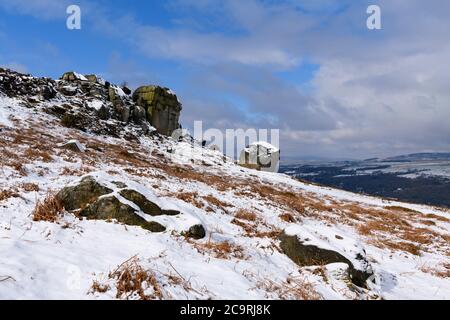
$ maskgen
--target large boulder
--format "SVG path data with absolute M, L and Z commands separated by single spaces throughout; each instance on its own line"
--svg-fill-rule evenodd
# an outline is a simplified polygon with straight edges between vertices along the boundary
M 166 228 L 157 222 L 151 221 L 147 221 L 136 213 L 136 211 L 130 206 L 121 202 L 114 196 L 108 196 L 106 197 L 102 197 L 92 204 L 83 209 L 79 214 L 90 219 L 98 219 L 105 220 L 114 219 L 127 225 L 139 226 L 152 232 L 162 232 L 166 230 Z
M 80 183 L 76 185 L 63 188 L 56 196 L 67 211 L 77 211 L 78 214 L 89 219 L 109 220 L 113 220 L 129 225 L 141 227 L 152 232 L 162 232 L 166 230 L 165 226 L 153 221 L 148 221 L 138 214 L 136 209 L 129 205 L 120 201 L 117 197 L 113 195 L 114 190 L 107 187 L 98 182 L 94 177 L 89 176 L 82 179 Z M 131 189 L 125 189 L 120 192 L 120 195 L 132 202 L 144 212 L 153 216 L 158 215 L 172 215 L 179 214 L 179 211 L 169 210 L 163 210 L 157 205 L 149 200 L 143 195 Z M 126 185 L 122 184 L 117 187 L 123 187 Z
M 65 209 L 70 211 L 75 210 L 86 207 L 88 205 L 96 201 L 101 196 L 109 194 L 114 191 L 100 184 L 92 177 L 89 176 L 82 179 L 78 185 L 64 188 L 57 194 L 57 197 L 63 205 Z
M 286 234 L 286 232 L 280 236 L 280 247 L 285 254 L 294 262 L 301 267 L 308 266 L 317 266 L 326 265 L 334 263 L 344 263 L 348 265 L 349 277 L 354 284 L 360 287 L 367 287 L 366 282 L 373 273 L 370 265 L 364 255 L 363 251 L 357 253 L 353 252 L 346 253 L 352 255 L 352 260 L 337 251 L 322 247 L 313 242 L 315 244 L 309 244 L 307 240 L 312 240 L 307 238 L 303 240 L 296 235 Z
M 77 81 L 88 81 L 88 79 L 82 75 L 78 73 L 74 72 L 66 72 L 61 76 L 61 80 L 70 82 Z
M 166 210 L 162 209 L 155 203 L 149 200 L 143 195 L 135 190 L 129 189 L 124 190 L 120 191 L 120 195 L 126 199 L 134 203 L 145 213 L 152 216 L 167 215 L 177 215 L 181 212 L 174 210 Z
M 151 125 L 156 128 L 159 133 L 166 135 L 171 135 L 174 131 L 180 127 L 179 122 L 179 118 L 182 106 L 175 94 L 168 89 L 157 86 L 142 86 L 133 93 L 133 100 L 140 106 L 146 110 L 147 118 Z

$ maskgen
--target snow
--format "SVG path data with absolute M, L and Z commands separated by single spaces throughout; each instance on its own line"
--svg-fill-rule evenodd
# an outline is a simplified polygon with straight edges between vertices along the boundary
M 364 256 L 365 249 L 357 239 L 348 234 L 348 232 L 343 232 L 336 227 L 327 226 L 322 223 L 317 223 L 317 221 L 312 221 L 314 222 L 305 223 L 301 225 L 294 225 L 285 229 L 285 233 L 288 235 L 295 235 L 303 245 L 311 245 L 322 249 L 331 250 L 339 253 L 351 261 L 355 268 L 359 270 L 366 270 L 366 267 L 361 260 L 355 259 L 359 255 Z
M 67 92 L 75 92 L 77 91 L 77 87 L 68 85 L 63 87 Z
M 75 144 L 78 150 L 80 150 L 80 152 L 85 152 L 86 150 L 86 148 L 77 140 L 73 139 L 71 140 L 70 140 L 65 143 L 58 145 L 60 147 L 66 147 L 64 146 Z
M 18 101 L 1 95 L 1 91 L 0 94 L 0 107 L 1 105 L 0 112 L 0 126 L 1 126 L 9 127 L 13 125 L 9 119 L 10 114 L 11 115 L 14 108 L 18 108 L 19 106 Z
M 87 103 L 89 107 L 94 109 L 98 111 L 99 110 L 101 109 L 103 105 L 104 105 L 102 101 L 95 99 L 97 100 L 89 101 Z
M 83 75 L 76 72 L 74 72 L 74 74 L 76 78 L 77 79 L 83 81 L 88 81 L 88 79 Z
M 260 146 L 266 149 L 271 152 L 277 152 L 280 150 L 271 144 L 265 141 L 258 141 L 253 143 L 249 146 Z
M 123 88 L 117 87 L 119 86 L 112 85 L 111 87 L 113 88 L 118 96 L 122 98 L 124 97 L 128 97 L 127 93 L 126 95 L 125 92 L 121 89 Z
M 265 288 L 263 284 L 269 280 L 284 286 L 288 277 L 303 279 L 312 284 L 323 299 L 450 299 L 450 279 L 423 272 L 424 268 L 450 263 L 450 258 L 443 251 L 431 250 L 418 256 L 402 251 L 393 251 L 377 247 L 365 239 L 351 226 L 338 222 L 334 223 L 314 217 L 306 217 L 295 223 L 286 223 L 278 217 L 287 211 L 282 205 L 257 197 L 238 196 L 233 189 L 221 189 L 211 183 L 171 176 L 159 168 L 144 168 L 115 164 L 101 152 L 92 162 L 88 157 L 94 152 L 83 139 L 127 147 L 127 141 L 110 137 L 101 137 L 57 126 L 51 115 L 42 113 L 36 118 L 36 111 L 20 107 L 19 101 L 0 96 L 0 125 L 15 129 L 45 127 L 46 133 L 58 138 L 61 142 L 84 143 L 88 146 L 85 153 L 68 157 L 56 152 L 49 163 L 39 160 L 23 162 L 28 175 L 22 176 L 7 165 L 0 167 L 0 191 L 18 187 L 21 197 L 13 197 L 0 201 L 0 256 L 8 258 L 0 260 L 0 282 L 0 299 L 116 299 L 114 287 L 102 294 L 90 292 L 93 281 L 108 282 L 108 273 L 136 254 L 142 266 L 153 271 L 166 292 L 166 299 L 280 299 L 278 291 Z M 444 210 L 423 205 L 407 204 L 304 183 L 283 174 L 250 170 L 236 165 L 220 153 L 186 141 L 178 142 L 169 139 L 158 143 L 148 137 L 140 137 L 141 154 L 156 160 L 155 151 L 168 160 L 167 165 L 183 165 L 192 167 L 191 171 L 225 177 L 231 182 L 240 180 L 282 187 L 290 191 L 309 195 L 324 202 L 328 199 L 359 204 L 372 208 L 399 206 L 448 218 L 450 214 Z M 66 213 L 59 224 L 33 221 L 31 215 L 37 200 L 68 185 L 75 185 L 84 177 L 89 175 L 109 188 L 120 201 L 133 207 L 139 215 L 148 221 L 156 221 L 168 229 L 163 233 L 153 233 L 138 227 L 111 222 L 80 219 Z M 277 250 L 277 239 L 250 237 L 244 234 L 242 228 L 232 223 L 238 209 L 246 209 L 258 214 L 257 227 L 265 230 L 280 229 L 306 243 L 341 253 L 360 269 L 364 268 L 355 257 L 359 253 L 364 253 L 375 275 L 375 283 L 370 285 L 370 290 L 353 291 L 346 280 L 347 265 L 340 263 L 323 266 L 326 280 L 315 272 L 321 266 L 299 267 L 285 255 Z M 137 191 L 162 208 L 181 211 L 181 215 L 153 217 L 145 214 L 133 203 L 120 196 L 120 188 L 113 182 L 120 182 Z M 242 248 L 242 258 L 232 255 L 225 259 L 216 257 L 212 251 L 200 248 L 203 244 L 224 242 Z M 187 192 L 196 193 L 195 199 L 201 203 L 207 195 L 231 206 L 222 208 L 210 204 L 212 210 L 200 207 L 177 196 Z M 208 233 L 204 239 L 187 241 L 182 234 L 195 224 L 202 224 Z M 189 282 L 191 289 L 172 283 L 167 275 L 180 275 Z M 450 235 L 450 223 L 436 221 L 435 231 Z M 20 186 L 27 183 L 37 183 L 40 191 L 24 191 Z M 62 174 L 65 169 L 84 172 L 81 174 Z M 88 105 L 96 110 L 101 101 L 94 100 Z

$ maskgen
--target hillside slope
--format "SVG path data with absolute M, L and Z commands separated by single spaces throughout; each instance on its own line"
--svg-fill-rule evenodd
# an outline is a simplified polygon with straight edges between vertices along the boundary
M 0 299 L 306 299 L 450 299 L 450 213 L 442 209 L 387 201 L 304 183 L 281 174 L 260 172 L 240 167 L 219 153 L 187 140 L 176 141 L 139 126 L 116 119 L 100 120 L 95 117 L 95 105 L 110 103 L 99 97 L 86 103 L 87 96 L 82 93 L 56 93 L 48 99 L 41 98 L 42 94 L 13 91 L 0 88 Z M 42 213 L 53 212 L 62 189 L 68 186 L 76 189 L 87 178 L 104 192 L 87 204 L 68 211 L 69 202 L 54 215 Z M 68 105 L 87 120 L 84 129 L 64 122 L 64 112 L 55 112 Z M 104 200 L 118 199 L 120 208 L 111 217 L 104 216 L 116 202 Z M 162 226 L 165 231 L 151 232 L 146 223 Z M 157 207 L 159 214 L 147 214 L 145 205 Z M 13 73 L 17 84 L 27 76 Z M 125 197 L 124 189 L 136 191 L 133 197 Z

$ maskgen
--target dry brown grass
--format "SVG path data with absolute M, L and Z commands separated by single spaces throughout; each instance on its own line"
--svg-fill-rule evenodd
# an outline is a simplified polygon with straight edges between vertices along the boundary
M 28 174 L 28 173 L 26 169 L 22 163 L 18 162 L 13 162 L 11 165 L 12 168 L 16 171 L 22 176 L 27 176 Z
M 26 192 L 38 192 L 40 190 L 38 185 L 34 183 L 22 183 L 20 186 L 20 188 Z
M 90 292 L 94 293 L 96 292 L 101 293 L 105 293 L 110 290 L 110 286 L 107 284 L 103 284 L 96 280 L 94 280 L 92 286 L 91 284 L 91 288 Z
M 245 222 L 239 219 L 235 218 L 231 220 L 231 223 L 236 225 L 240 227 L 244 230 L 243 236 L 253 238 L 270 238 L 274 239 L 278 238 L 281 234 L 282 230 L 273 226 L 267 224 L 262 221 L 258 221 L 258 224 L 253 221 L 249 221 Z M 261 230 L 262 227 L 265 230 Z
M 235 214 L 235 218 L 237 219 L 250 221 L 254 221 L 257 219 L 257 215 L 255 213 L 248 210 L 243 209 L 239 209 Z
M 322 300 L 323 298 L 316 290 L 313 285 L 304 278 L 300 277 L 294 277 L 290 276 L 284 281 L 280 283 L 269 279 L 264 279 L 257 282 L 257 288 L 265 291 L 269 293 L 275 293 L 279 299 L 286 300 Z
M 411 213 L 419 213 L 418 211 L 411 209 L 399 206 L 388 206 L 384 207 L 385 210 L 392 211 L 408 212 Z
M 199 200 L 200 198 L 197 192 L 178 192 L 169 194 L 170 196 L 174 196 L 179 199 L 187 203 L 190 203 L 196 207 L 201 209 L 205 207 L 204 206 L 203 202 Z
M 450 263 L 445 263 L 443 264 L 438 266 L 434 268 L 428 267 L 422 267 L 421 270 L 422 271 L 426 273 L 429 273 L 435 276 L 442 278 L 450 278 Z
M 388 239 L 388 238 L 379 237 L 377 238 L 371 238 L 368 240 L 368 244 L 369 243 L 376 246 L 380 248 L 385 248 L 396 251 L 400 251 L 407 252 L 414 255 L 418 256 L 421 255 L 421 251 L 424 249 L 419 244 L 411 243 L 412 242 L 397 241 Z
M 63 205 L 61 203 L 55 196 L 54 194 L 48 193 L 43 202 L 38 201 L 33 212 L 32 213 L 33 221 L 40 221 L 57 222 L 61 217 L 64 211 Z
M 3 190 L 0 190 L 0 202 L 6 200 L 10 199 L 11 198 L 16 198 L 20 197 L 20 194 L 16 191 L 18 190 L 12 189 L 7 189 Z
M 31 148 L 31 147 L 27 149 L 24 154 L 29 160 L 33 161 L 40 160 L 47 163 L 53 161 L 53 157 L 49 154 L 49 152 L 33 148 Z
M 225 212 L 227 212 L 227 209 L 225 208 L 229 208 L 233 206 L 232 205 L 223 201 L 222 201 L 211 195 L 206 195 L 208 196 L 202 196 L 202 199 L 206 201 L 208 204 L 216 207 L 224 211 Z
M 449 219 L 445 217 L 434 214 L 427 214 L 423 216 L 430 219 L 432 219 L 443 222 L 450 223 L 450 219 Z
M 164 299 L 164 293 L 156 278 L 155 274 L 150 270 L 146 269 L 139 263 L 139 259 L 135 256 L 124 262 L 108 274 L 108 278 L 113 281 L 117 291 L 116 298 L 128 300 L 138 298 L 142 300 L 147 300 Z M 91 291 L 94 292 L 104 293 L 110 289 L 110 285 L 101 284 L 97 281 L 94 281 L 91 287 Z
M 207 253 L 209 254 L 213 254 L 215 258 L 222 259 L 228 259 L 232 258 L 245 259 L 244 250 L 240 245 L 233 244 L 227 241 L 217 242 L 213 242 L 209 241 L 205 243 L 194 242 L 187 238 L 187 242 L 194 246 L 199 252 L 203 254 Z
M 296 220 L 293 215 L 292 215 L 288 213 L 284 213 L 284 214 L 279 215 L 279 218 L 284 221 L 290 223 L 295 223 L 296 221 Z

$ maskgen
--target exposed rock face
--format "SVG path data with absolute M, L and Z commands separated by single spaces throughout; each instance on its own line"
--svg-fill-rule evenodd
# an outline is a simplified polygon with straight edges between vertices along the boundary
M 56 83 L 54 80 L 47 78 L 34 78 L 27 74 L 22 74 L 11 70 L 0 68 L 0 91 L 9 97 L 33 98 L 38 101 L 44 101 L 52 99 L 56 96 L 57 92 L 56 87 Z
M 174 210 L 166 210 L 162 209 L 156 204 L 147 199 L 144 195 L 134 190 L 128 189 L 120 191 L 120 195 L 126 199 L 136 204 L 143 212 L 152 216 L 165 215 L 177 215 L 181 212 Z
M 90 177 L 84 177 L 81 181 L 77 186 L 63 188 L 57 195 L 57 197 L 61 202 L 66 210 L 70 211 L 79 209 L 85 207 L 90 204 L 94 202 L 101 196 L 109 194 L 113 192 L 113 190 L 103 186 L 97 182 L 94 178 Z
M 114 196 L 110 196 L 106 197 L 103 197 L 98 200 L 81 211 L 80 215 L 88 218 L 89 219 L 99 219 L 103 220 L 114 219 L 120 222 L 128 225 L 139 226 L 152 232 L 162 232 L 166 230 L 166 228 L 157 222 L 147 221 L 136 213 L 134 209 L 128 205 L 122 203 Z
M 9 97 L 20 98 L 24 106 L 31 108 L 44 106 L 44 110 L 60 118 L 64 126 L 92 133 L 137 140 L 139 136 L 158 133 L 166 135 L 171 135 L 173 131 L 179 127 L 179 118 L 182 107 L 175 94 L 168 89 L 156 86 L 147 86 L 139 88 L 132 97 L 130 88 L 115 86 L 93 74 L 85 76 L 75 72 L 67 72 L 57 81 L 47 78 L 38 78 L 5 69 L 0 69 L 0 91 Z M 58 104 L 47 105 L 42 103 L 51 100 L 61 102 Z
M 171 135 L 173 131 L 179 128 L 179 118 L 182 107 L 177 98 L 177 96 L 168 89 L 156 86 L 144 86 L 137 89 L 133 94 L 133 99 L 139 106 L 143 107 L 146 111 L 147 120 L 151 123 L 152 126 L 156 128 L 159 133 L 166 135 Z
M 338 252 L 317 247 L 317 246 L 305 244 L 299 240 L 297 236 L 293 235 L 282 234 L 280 237 L 281 242 L 280 246 L 284 253 L 293 261 L 300 266 L 310 266 L 325 265 L 333 263 L 344 263 L 349 265 L 349 277 L 354 284 L 360 287 L 366 287 L 366 281 L 372 274 L 370 268 L 366 268 L 362 270 L 357 269 L 351 261 Z M 364 260 L 366 259 L 360 254 L 354 258 L 360 260 Z M 368 266 L 367 260 L 364 265 Z
M 86 79 L 91 82 L 93 83 L 97 83 L 98 81 L 98 77 L 96 75 L 92 74 L 90 75 L 85 75 Z
M 74 72 L 65 72 L 61 78 L 61 80 L 62 80 L 70 82 L 78 80 L 85 81 L 87 81 L 87 79 L 83 76 Z
M 111 183 L 116 186 L 111 189 L 98 182 L 94 177 L 89 176 L 82 179 L 79 185 L 63 188 L 56 196 L 67 211 L 77 211 L 79 215 L 90 219 L 111 220 L 113 219 L 125 224 L 135 226 L 139 226 L 152 232 L 162 232 L 166 230 L 165 226 L 153 221 L 148 221 L 142 217 L 142 212 L 151 216 L 158 216 L 165 215 L 172 216 L 182 214 L 176 210 L 165 210 L 142 194 L 135 190 L 128 188 L 123 182 L 113 181 Z M 205 237 L 205 231 L 202 225 L 193 225 L 186 234 L 194 239 L 199 239 Z M 132 203 L 131 206 L 128 202 L 119 200 L 116 191 L 124 198 Z M 140 215 L 137 211 L 141 211 Z

